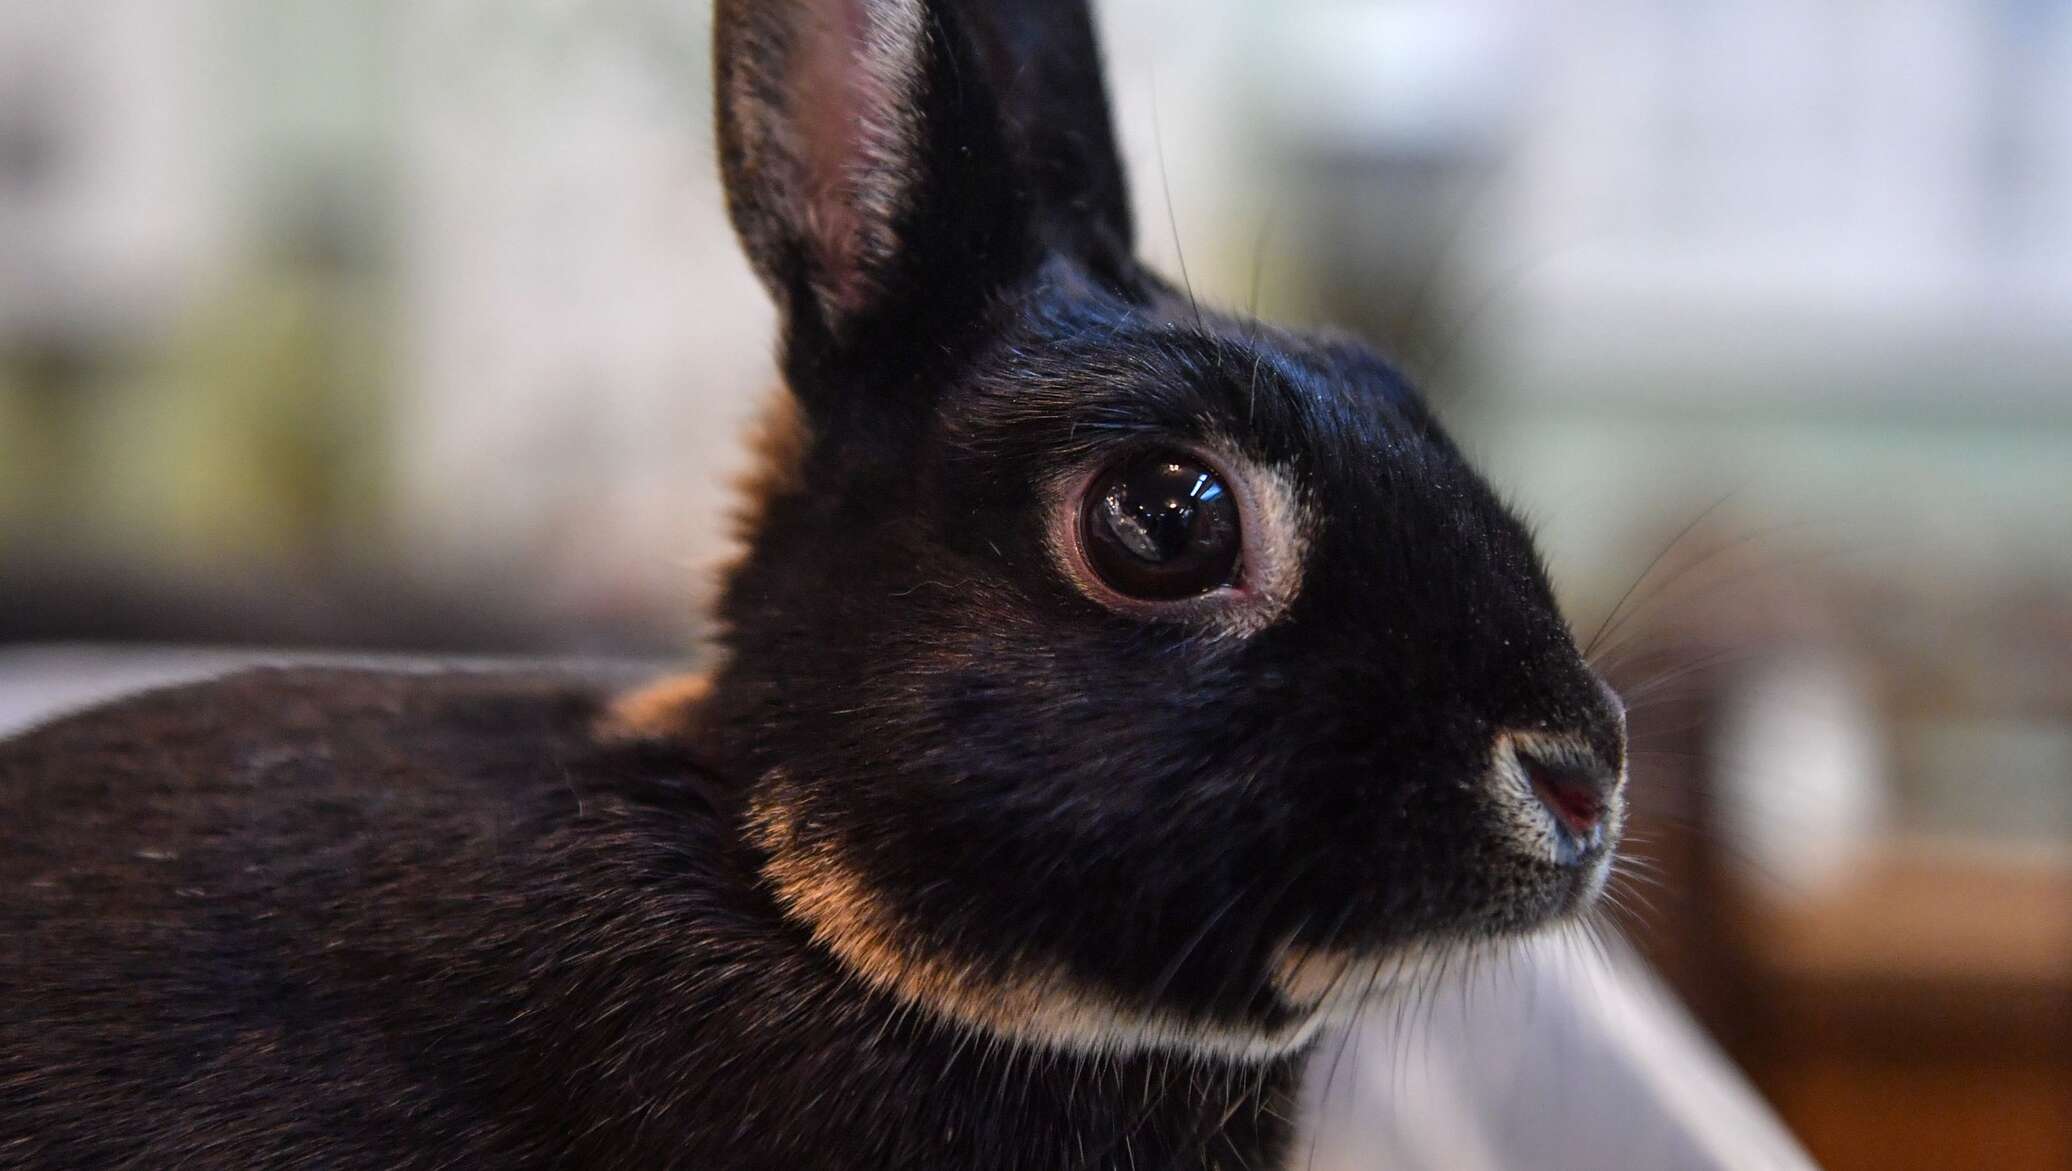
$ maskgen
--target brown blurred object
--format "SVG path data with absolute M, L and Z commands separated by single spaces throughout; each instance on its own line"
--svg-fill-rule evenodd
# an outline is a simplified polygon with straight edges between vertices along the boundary
M 1612 669 L 1623 690 L 1647 695 L 1652 677 L 1679 681 L 1634 705 L 1635 836 L 1658 881 L 1632 890 L 1641 946 L 1763 1091 L 1817 1159 L 1833 1171 L 1924 1171 L 1963 1167 L 2048 1171 L 2072 1168 L 2072 859 L 2063 822 L 2072 766 L 2072 598 L 2013 586 L 1984 606 L 1974 585 L 1961 610 L 1923 582 L 1890 575 L 1798 572 L 1789 587 L 1756 578 L 1664 622 L 1651 654 Z M 1849 663 L 1876 731 L 1878 786 L 1891 800 L 1859 841 L 1837 834 L 1819 877 L 1781 876 L 1737 828 L 1734 805 L 1747 799 L 1731 743 L 1748 689 L 1764 677 L 1752 666 L 1809 650 Z
M 1830 1168 L 2072 1168 L 2072 875 L 2062 866 L 1898 855 L 1876 862 L 1845 887 L 1813 905 L 1753 911 L 1746 932 L 1769 941 L 1752 966 L 1763 1019 L 1750 1067 L 1805 1142 Z

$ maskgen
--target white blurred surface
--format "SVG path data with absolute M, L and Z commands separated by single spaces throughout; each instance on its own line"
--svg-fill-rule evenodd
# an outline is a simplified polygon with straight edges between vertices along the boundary
M 1510 956 L 1485 960 L 1467 976 L 1443 981 L 1405 1008 L 1378 1002 L 1350 1039 L 1327 1039 L 1318 1051 L 1313 1132 L 1292 1166 L 1328 1171 L 1792 1171 L 1813 1166 L 1746 1084 L 1640 963 L 1622 945 L 1598 949 L 1571 933 L 1534 940 Z

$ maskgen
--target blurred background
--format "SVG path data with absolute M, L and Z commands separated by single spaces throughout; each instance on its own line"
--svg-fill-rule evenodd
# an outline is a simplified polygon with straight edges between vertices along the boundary
M 1105 0 L 1110 70 L 1147 253 L 1214 303 L 1363 332 L 1419 377 L 1468 448 L 1539 529 L 1580 638 L 1633 702 L 1639 873 L 1620 890 L 1619 924 L 1829 1168 L 2072 1168 L 2072 0 Z M 9 0 L 0 6 L 0 701 L 44 702 L 135 648 L 299 647 L 427 653 L 695 657 L 745 422 L 771 386 L 771 311 L 732 245 L 711 164 L 707 2 L 690 0 Z

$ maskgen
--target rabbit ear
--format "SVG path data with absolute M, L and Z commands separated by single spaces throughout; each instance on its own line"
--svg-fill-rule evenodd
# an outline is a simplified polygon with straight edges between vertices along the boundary
M 715 50 L 719 143 L 730 211 L 750 260 L 784 311 L 794 388 L 812 397 L 796 376 L 828 367 L 829 353 L 861 345 L 910 350 L 917 330 L 942 328 L 982 307 L 988 292 L 1026 271 L 1035 254 L 1028 191 L 1005 137 L 998 100 L 956 0 L 720 0 L 716 14 Z
M 973 17 L 988 67 L 1001 99 L 1006 128 L 1032 193 L 1049 244 L 1089 261 L 1126 262 L 1133 250 L 1133 229 L 1126 174 L 1117 150 L 1095 23 L 1086 0 L 993 0 L 975 7 Z

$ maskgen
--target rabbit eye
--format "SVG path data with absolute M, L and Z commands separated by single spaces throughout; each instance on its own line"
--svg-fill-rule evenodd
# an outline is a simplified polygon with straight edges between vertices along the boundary
M 1219 476 L 1198 459 L 1181 453 L 1159 452 L 1125 461 L 1096 478 L 1083 500 L 1080 520 L 1086 561 L 1108 586 L 1128 598 L 1165 601 L 1189 598 L 1232 584 L 1238 574 L 1242 538 L 1237 501 Z

